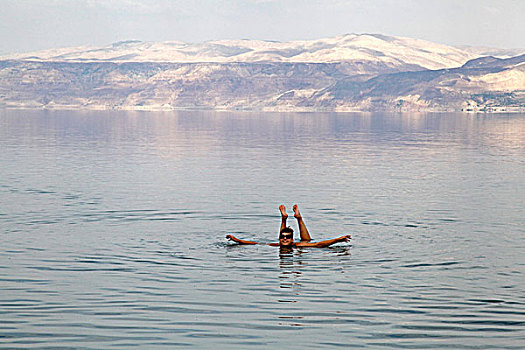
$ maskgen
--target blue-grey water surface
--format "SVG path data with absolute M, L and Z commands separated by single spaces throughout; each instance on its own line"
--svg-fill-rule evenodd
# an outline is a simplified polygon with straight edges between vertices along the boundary
M 0 111 L 0 348 L 150 349 L 195 348 L 233 349 L 286 348 L 525 349 L 525 115 L 301 113 L 28 111 L 5 110 Z M 283 202 L 289 209 L 297 202 L 314 239 L 320 240 L 351 233 L 353 241 L 322 249 L 306 248 L 289 251 L 267 246 L 236 246 L 223 239 L 226 234 L 263 242 L 276 241 L 280 220 L 278 206 Z M 298 229 L 292 216 L 289 224 Z

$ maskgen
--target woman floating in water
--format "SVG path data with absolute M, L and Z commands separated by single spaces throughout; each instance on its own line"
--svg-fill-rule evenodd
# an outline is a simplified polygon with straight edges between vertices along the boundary
M 293 228 L 285 226 L 288 216 L 284 205 L 280 205 L 279 208 L 282 220 L 280 228 L 279 241 L 278 243 L 269 243 L 270 246 L 293 247 L 326 247 L 339 242 L 345 242 L 350 241 L 351 237 L 350 234 L 333 239 L 317 242 L 311 242 L 311 237 L 302 218 L 297 205 L 293 205 L 294 216 L 297 220 L 300 232 L 301 241 L 297 242 L 294 242 L 293 233 Z M 240 244 L 252 245 L 261 243 L 239 239 L 231 235 L 227 235 L 226 238 Z

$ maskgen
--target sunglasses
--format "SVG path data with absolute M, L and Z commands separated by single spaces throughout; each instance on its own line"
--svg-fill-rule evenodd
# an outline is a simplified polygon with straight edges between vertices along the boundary
M 280 234 L 280 239 L 293 239 L 293 234 L 288 235 Z

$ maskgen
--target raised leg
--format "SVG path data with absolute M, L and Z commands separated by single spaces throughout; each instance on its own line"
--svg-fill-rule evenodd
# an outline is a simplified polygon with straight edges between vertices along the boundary
M 311 241 L 311 237 L 305 224 L 300 213 L 297 205 L 293 205 L 294 216 L 297 220 L 299 228 L 300 233 L 301 241 Z
M 281 215 L 281 223 L 279 232 L 285 228 L 287 227 L 286 222 L 287 222 L 288 214 L 286 213 L 286 209 L 284 205 L 280 205 L 279 208 Z

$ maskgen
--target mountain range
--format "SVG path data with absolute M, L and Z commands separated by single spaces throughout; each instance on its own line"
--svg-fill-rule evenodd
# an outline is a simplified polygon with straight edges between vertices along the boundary
M 313 110 L 346 111 L 400 110 L 413 111 L 449 110 L 478 111 L 525 111 L 525 50 L 466 47 L 458 48 L 422 40 L 373 34 L 349 34 L 326 39 L 284 42 L 249 40 L 224 40 L 201 43 L 124 41 L 104 47 L 72 47 L 0 57 L 0 107 L 115 109 L 161 109 L 165 110 L 185 108 L 308 111 Z

